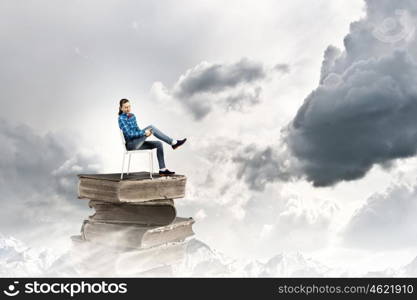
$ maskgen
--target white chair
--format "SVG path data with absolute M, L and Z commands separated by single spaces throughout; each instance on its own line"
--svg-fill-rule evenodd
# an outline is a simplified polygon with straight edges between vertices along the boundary
M 125 156 L 127 153 L 129 156 L 128 164 L 127 175 L 129 175 L 130 163 L 131 154 L 140 153 L 144 154 L 145 153 L 149 154 L 150 172 L 149 170 L 150 176 L 150 178 L 153 179 L 152 172 L 153 174 L 153 149 L 144 149 L 132 150 L 128 150 L 126 147 L 126 143 L 124 135 L 122 130 L 120 128 L 121 139 L 122 137 L 123 149 L 124 149 L 123 154 L 123 158 L 121 175 L 120 179 L 123 180 L 123 176 Z

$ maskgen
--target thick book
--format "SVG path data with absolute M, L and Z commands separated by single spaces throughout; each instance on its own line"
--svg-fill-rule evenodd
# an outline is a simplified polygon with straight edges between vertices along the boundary
M 128 251 L 119 254 L 115 261 L 116 270 L 121 270 L 124 276 L 133 276 L 146 271 L 155 270 L 155 268 L 181 263 L 185 258 L 188 241 L 181 242 L 170 243 L 142 250 Z
M 163 226 L 147 226 L 132 224 L 127 224 L 100 222 L 94 222 L 90 220 L 84 220 L 81 230 L 81 235 L 84 240 L 95 242 L 101 244 L 107 245 L 111 247 L 127 249 L 133 248 L 136 249 L 143 249 L 171 242 L 178 242 L 183 241 L 188 237 L 194 235 L 192 228 L 192 224 L 195 222 L 193 218 L 186 218 L 176 217 L 174 221 L 171 224 Z
M 83 240 L 81 236 L 72 236 L 73 245 L 70 252 L 73 260 L 82 271 L 90 276 L 101 276 L 105 275 L 114 276 L 135 276 L 142 275 L 143 272 L 149 272 L 154 274 L 154 271 L 160 267 L 175 265 L 181 263 L 185 257 L 188 241 L 177 242 L 169 243 L 145 249 L 121 250 L 92 242 Z
M 123 223 L 147 225 L 149 226 L 156 225 L 167 225 L 173 222 L 176 216 L 176 211 L 173 199 L 169 199 L 165 200 L 154 200 L 137 203 L 112 203 L 104 201 L 90 200 L 88 205 L 95 210 L 95 213 L 89 217 L 89 221 L 98 222 Z
M 158 174 L 153 174 L 153 179 L 149 178 L 149 172 L 135 172 L 125 176 L 122 181 L 120 178 L 120 173 L 96 174 L 78 174 L 79 181 L 78 186 L 78 198 L 103 201 L 115 203 L 126 202 L 141 202 L 153 200 L 168 199 L 183 198 L 185 194 L 186 176 L 182 175 L 178 175 L 162 176 Z

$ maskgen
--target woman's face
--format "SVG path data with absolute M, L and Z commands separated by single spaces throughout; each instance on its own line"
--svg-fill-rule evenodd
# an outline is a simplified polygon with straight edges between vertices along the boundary
M 121 108 L 121 109 L 123 112 L 124 113 L 129 113 L 131 109 L 130 104 L 131 103 L 127 102 L 123 104 Z

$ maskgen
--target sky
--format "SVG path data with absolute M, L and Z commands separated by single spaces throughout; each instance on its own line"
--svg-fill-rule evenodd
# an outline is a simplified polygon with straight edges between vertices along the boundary
M 179 215 L 195 217 L 194 231 L 200 240 L 232 257 L 266 258 L 283 251 L 298 251 L 336 266 L 357 263 L 369 269 L 403 265 L 417 256 L 416 152 L 417 148 L 417 89 L 415 25 L 417 6 L 413 1 L 373 0 L 209 1 L 25 1 L 8 0 L 0 2 L 0 81 L 2 109 L 0 113 L 0 232 L 22 239 L 30 245 L 64 249 L 70 243 L 69 236 L 78 233 L 83 219 L 91 213 L 85 200 L 77 199 L 77 174 L 91 172 L 121 172 L 122 149 L 117 121 L 118 103 L 121 98 L 129 98 L 140 128 L 152 124 L 174 139 L 187 138 L 187 144 L 174 151 L 164 143 L 167 168 L 187 177 L 186 197 L 176 200 Z M 147 160 L 134 156 L 131 169 L 139 171 L 147 168 Z

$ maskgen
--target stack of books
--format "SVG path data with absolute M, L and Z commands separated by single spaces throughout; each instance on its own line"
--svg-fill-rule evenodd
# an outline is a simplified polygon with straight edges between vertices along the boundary
M 96 261 L 92 268 L 99 271 L 98 265 L 111 272 L 118 271 L 123 275 L 127 275 L 126 270 L 131 270 L 131 275 L 135 275 L 162 267 L 165 271 L 167 266 L 175 263 L 182 258 L 188 237 L 195 235 L 191 227 L 195 222 L 193 218 L 178 217 L 174 203 L 174 199 L 185 197 L 186 176 L 182 175 L 160 176 L 155 174 L 151 180 L 148 172 L 136 172 L 124 176 L 123 180 L 120 180 L 120 173 L 98 174 L 78 174 L 79 181 L 78 188 L 78 199 L 89 199 L 88 206 L 94 210 L 94 214 L 85 219 L 81 227 L 80 235 L 72 237 L 77 256 L 89 262 Z M 99 259 L 103 260 L 100 264 Z

